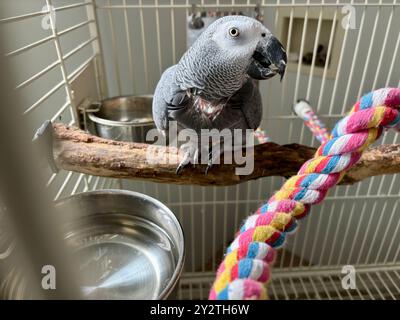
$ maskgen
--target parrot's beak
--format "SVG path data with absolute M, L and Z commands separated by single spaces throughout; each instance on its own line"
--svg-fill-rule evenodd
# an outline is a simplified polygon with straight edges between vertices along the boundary
M 248 75 L 254 79 L 261 80 L 268 79 L 278 74 L 280 75 L 281 81 L 283 77 L 285 72 L 287 60 L 286 52 L 282 45 L 277 38 L 272 35 L 266 37 L 259 42 L 253 55 L 253 60 L 248 69 Z

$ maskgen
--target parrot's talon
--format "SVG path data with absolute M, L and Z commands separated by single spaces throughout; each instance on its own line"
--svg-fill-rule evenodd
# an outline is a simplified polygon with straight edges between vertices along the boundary
M 211 163 L 209 163 L 206 168 L 205 171 L 205 175 L 207 175 L 209 171 L 213 166 L 213 164 Z
M 175 171 L 176 175 L 180 175 L 182 172 L 182 171 L 185 167 L 185 165 L 181 164 L 179 164 Z
M 191 163 L 194 167 L 198 162 L 199 152 L 198 148 L 194 145 L 190 143 L 185 143 L 187 144 L 183 144 L 180 148 L 180 150 L 184 153 L 183 158 L 176 169 L 176 174 L 178 175 L 182 173 L 183 169 Z

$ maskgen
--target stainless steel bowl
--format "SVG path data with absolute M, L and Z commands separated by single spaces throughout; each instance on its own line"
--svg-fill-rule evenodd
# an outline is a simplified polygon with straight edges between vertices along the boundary
M 91 122 L 88 129 L 91 133 L 104 138 L 121 141 L 142 142 L 146 142 L 146 135 L 149 130 L 155 128 L 155 125 L 152 116 L 152 95 L 143 95 L 141 96 L 124 96 L 107 99 L 102 101 L 98 112 L 88 112 L 88 116 Z
M 78 194 L 62 200 L 57 203 L 56 208 L 64 212 L 71 212 L 72 219 L 65 219 L 66 239 L 73 249 L 78 261 L 84 295 L 89 299 L 163 299 L 170 297 L 178 282 L 182 270 L 184 259 L 184 238 L 182 229 L 174 214 L 164 205 L 151 197 L 135 192 L 116 190 L 102 190 Z

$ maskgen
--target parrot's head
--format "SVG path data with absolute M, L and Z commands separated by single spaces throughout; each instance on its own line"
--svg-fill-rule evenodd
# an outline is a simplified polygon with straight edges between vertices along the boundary
M 233 59 L 241 57 L 241 61 L 247 62 L 247 74 L 251 77 L 259 80 L 268 79 L 279 73 L 281 80 L 285 72 L 287 60 L 286 52 L 279 40 L 261 23 L 255 19 L 243 16 L 227 16 L 216 21 L 209 28 L 209 37 L 225 52 L 227 57 Z

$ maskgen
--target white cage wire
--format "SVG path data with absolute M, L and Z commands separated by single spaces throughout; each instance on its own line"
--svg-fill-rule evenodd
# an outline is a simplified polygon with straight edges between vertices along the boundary
M 314 58 L 308 66 L 299 59 L 290 66 L 282 84 L 276 78 L 260 83 L 264 106 L 262 126 L 274 141 L 281 143 L 297 143 L 316 146 L 317 142 L 298 117 L 292 114 L 293 103 L 300 98 L 308 99 L 325 123 L 332 126 L 361 94 L 380 87 L 400 85 L 400 4 L 395 0 L 360 1 L 260 0 L 217 0 L 203 1 L 173 0 L 86 0 L 82 1 L 50 0 L 2 1 L 0 5 L 0 27 L 6 29 L 10 36 L 4 53 L 15 70 L 15 88 L 27 104 L 22 112 L 38 127 L 47 119 L 76 125 L 76 107 L 85 96 L 98 100 L 113 96 L 137 94 L 151 94 L 163 70 L 177 62 L 186 48 L 186 32 L 187 18 L 196 3 L 196 10 L 225 12 L 242 11 L 251 14 L 259 3 L 264 15 L 265 25 L 283 41 L 289 55 L 296 50 L 301 58 L 307 49 L 315 55 L 319 42 L 325 45 L 328 59 L 319 67 Z M 353 186 L 340 186 L 330 192 L 324 202 L 313 209 L 309 217 L 305 219 L 294 237 L 289 237 L 274 267 L 270 295 L 274 299 L 398 299 L 400 295 L 400 231 L 399 204 L 400 187 L 398 175 L 369 178 Z M 186 233 L 186 263 L 179 290 L 179 299 L 205 299 L 224 251 L 244 218 L 278 189 L 284 180 L 276 177 L 264 178 L 234 186 L 220 187 L 179 186 L 136 181 L 119 181 L 70 172 L 53 173 L 48 172 L 48 189 L 56 199 L 83 191 L 108 188 L 123 188 L 141 192 L 161 200 L 176 213 Z M 357 289 L 345 290 L 341 285 L 343 265 L 353 265 L 357 271 Z M 400 143 L 397 133 L 387 132 L 382 143 Z M 350 10 L 354 25 L 344 28 L 343 20 Z

